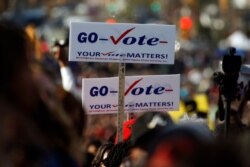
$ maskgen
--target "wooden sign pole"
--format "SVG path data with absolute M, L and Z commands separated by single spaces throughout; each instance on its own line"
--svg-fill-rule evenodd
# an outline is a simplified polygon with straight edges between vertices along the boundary
M 118 106 L 117 123 L 117 130 L 118 138 L 118 142 L 121 142 L 123 139 L 123 130 L 124 114 L 124 100 L 125 84 L 125 72 L 126 64 L 122 62 L 120 62 L 119 65 L 119 74 L 118 72 L 119 78 L 119 87 L 118 102 Z

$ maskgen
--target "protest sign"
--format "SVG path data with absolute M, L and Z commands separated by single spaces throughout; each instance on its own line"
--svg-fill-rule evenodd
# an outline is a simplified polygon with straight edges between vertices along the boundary
M 180 91 L 180 75 L 150 75 L 148 76 L 129 76 L 125 77 L 125 90 L 124 95 L 125 101 L 124 112 L 136 112 L 159 111 L 178 110 L 180 97 L 179 95 Z M 118 113 L 118 77 L 113 77 L 111 78 L 95 78 L 83 79 L 82 85 L 83 87 L 83 103 L 89 115 L 90 114 L 99 114 Z
M 174 53 L 176 33 L 175 26 L 173 25 L 139 24 L 131 24 L 119 23 L 115 24 L 99 23 L 86 23 L 72 22 L 70 26 L 69 53 L 69 60 L 72 61 L 99 62 L 134 63 L 157 64 L 174 64 Z

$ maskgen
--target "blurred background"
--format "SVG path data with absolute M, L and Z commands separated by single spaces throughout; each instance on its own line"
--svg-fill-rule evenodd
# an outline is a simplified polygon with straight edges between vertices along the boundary
M 243 32 L 242 36 L 246 35 L 245 38 L 249 35 L 249 21 L 250 17 L 249 10 L 250 4 L 249 0 L 164 0 L 146 0 L 148 1 L 140 0 L 68 0 L 57 0 L 53 1 L 45 0 L 1 0 L 0 5 L 0 12 L 2 13 L 2 17 L 12 18 L 24 25 L 35 24 L 41 35 L 45 35 L 46 40 L 52 33 L 54 37 L 65 38 L 65 33 L 62 33 L 63 30 L 68 28 L 70 21 L 89 21 L 112 22 L 125 22 L 148 23 L 154 23 L 175 24 L 178 28 L 178 37 L 182 40 L 192 39 L 201 40 L 196 43 L 202 44 L 208 42 L 214 47 L 218 46 L 218 42 L 223 39 L 229 37 L 231 33 L 237 30 L 242 30 Z M 197 47 L 202 47 L 198 45 L 194 45 Z M 191 46 L 186 49 L 191 49 Z
M 48 67 L 58 72 L 58 78 L 60 78 L 59 67 L 57 63 L 51 56 L 51 48 L 54 40 L 68 40 L 69 21 L 119 23 L 166 24 L 172 24 L 176 25 L 177 31 L 175 65 L 126 64 L 126 75 L 142 75 L 165 74 L 181 74 L 181 102 L 179 111 L 171 112 L 171 116 L 177 122 L 183 119 L 193 119 L 207 121 L 209 127 L 213 130 L 216 117 L 218 96 L 218 86 L 213 83 L 213 72 L 220 70 L 219 66 L 221 58 L 227 53 L 227 48 L 231 46 L 236 47 L 236 53 L 241 56 L 244 64 L 249 64 L 250 60 L 249 52 L 250 48 L 250 0 L 52 0 L 0 0 L 0 6 L 1 18 L 5 18 L 14 20 L 26 28 L 26 30 L 31 38 L 36 52 L 35 57 Z M 75 77 L 76 85 L 81 88 L 81 78 L 98 77 L 109 77 L 118 75 L 118 65 L 113 63 L 94 63 L 70 62 L 70 67 Z M 91 137 L 105 140 L 109 139 L 116 129 L 116 115 L 97 116 L 88 116 L 87 130 L 86 135 Z

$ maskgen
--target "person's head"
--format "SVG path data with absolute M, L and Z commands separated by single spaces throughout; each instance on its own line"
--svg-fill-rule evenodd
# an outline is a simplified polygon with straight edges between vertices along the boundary
M 44 150 L 54 154 L 60 153 L 75 156 L 70 151 L 76 148 L 75 146 L 77 143 L 75 131 L 69 119 L 62 108 L 62 107 L 55 98 L 54 85 L 46 75 L 40 68 L 31 68 L 30 53 L 31 55 L 29 40 L 23 28 L 9 21 L 0 21 L 0 55 L 2 59 L 0 62 L 0 83 L 1 81 L 0 94 L 1 100 L 3 99 L 8 102 L 8 104 L 14 107 L 18 113 L 30 122 L 30 126 L 34 128 L 25 134 L 25 127 L 20 131 L 25 137 L 28 134 L 32 134 L 32 138 L 38 138 L 40 142 L 34 141 L 35 145 L 38 144 L 43 143 Z M 31 144 L 27 141 L 20 143 L 21 139 L 17 139 L 13 145 L 12 145 L 14 149 Z M 31 160 L 33 155 L 28 155 L 27 159 Z M 40 156 L 39 160 L 45 157 Z M 32 151 L 27 148 L 27 152 Z M 33 154 L 37 153 L 35 149 Z
M 143 164 L 148 154 L 148 150 L 151 143 L 160 133 L 163 129 L 173 126 L 174 124 L 169 114 L 161 112 L 147 112 L 137 118 L 133 127 L 132 128 L 132 135 L 131 139 L 132 145 L 130 152 L 131 163 L 135 166 Z
M 68 42 L 63 40 L 57 40 L 53 42 L 55 43 L 54 44 L 52 48 L 52 54 L 54 57 L 58 62 L 60 66 L 64 66 L 67 65 L 68 61 Z
M 212 137 L 210 132 L 203 129 L 205 127 L 196 127 L 200 125 L 177 125 L 165 130 L 152 142 L 151 147 L 149 151 L 148 161 L 146 163 L 146 167 L 176 167 L 181 166 L 189 161 L 191 155 L 204 145 L 211 142 Z
M 28 58 L 31 53 L 30 48 L 30 41 L 28 37 L 23 28 L 16 24 L 10 21 L 2 20 L 0 23 L 0 54 L 1 58 L 0 65 L 0 81 L 1 85 L 0 89 L 0 93 L 7 99 L 24 110 L 30 110 L 36 102 L 37 93 L 32 79 L 31 72 L 29 66 Z
M 30 52 L 29 51 L 29 39 L 26 33 L 23 28 L 19 25 L 14 23 L 15 22 L 5 20 L 1 20 L 0 23 L 0 36 L 1 34 L 0 43 L 0 48 L 1 62 L 0 60 L 1 65 L 1 69 L 6 70 L 9 70 L 7 71 L 1 71 L 1 75 L 5 75 L 2 72 L 5 72 L 6 78 L 8 77 L 6 73 L 7 72 L 9 72 L 9 75 L 17 71 L 15 70 L 21 70 L 18 68 L 28 66 L 28 60 L 27 58 Z
M 132 128 L 132 134 L 131 138 L 132 144 L 134 147 L 139 147 L 145 150 L 147 150 L 147 147 L 149 143 L 156 134 L 164 128 L 166 128 L 172 126 L 174 123 L 169 114 L 167 113 L 152 111 L 153 112 L 149 112 L 145 113 L 137 118 Z

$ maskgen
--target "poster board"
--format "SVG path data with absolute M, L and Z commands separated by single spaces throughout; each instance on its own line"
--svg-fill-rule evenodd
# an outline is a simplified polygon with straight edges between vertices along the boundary
M 129 76 L 125 77 L 124 108 L 124 112 L 137 112 L 158 111 L 179 110 L 180 92 L 180 75 L 178 74 L 176 75 L 158 75 L 136 76 Z M 88 114 L 112 114 L 118 112 L 118 77 L 113 77 L 109 78 L 90 78 L 82 80 L 83 92 L 83 96 L 82 100 Z
M 85 22 L 84 23 L 76 22 L 72 22 L 70 25 L 69 54 L 69 61 L 99 62 L 128 63 L 160 64 L 174 64 L 174 53 L 176 34 L 175 25 L 144 24 L 138 24 L 118 23 L 114 24 Z

